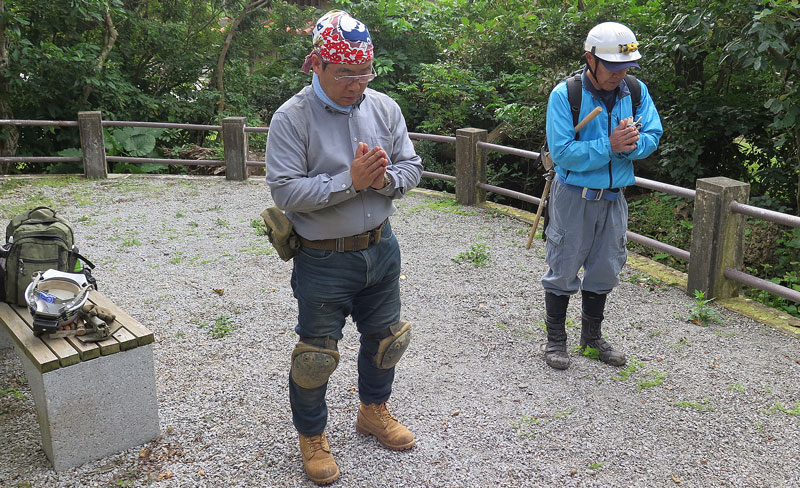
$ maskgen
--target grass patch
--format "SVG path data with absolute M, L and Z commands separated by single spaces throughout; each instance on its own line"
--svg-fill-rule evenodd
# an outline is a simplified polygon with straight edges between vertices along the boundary
M 713 299 L 706 299 L 704 291 L 696 290 L 694 292 L 694 304 L 691 306 L 689 315 L 686 320 L 701 326 L 707 326 L 714 322 L 719 323 L 721 320 L 717 311 L 712 308 L 709 304 Z
M 781 412 L 794 417 L 800 417 L 800 402 L 795 403 L 794 407 L 792 408 L 785 407 L 782 403 L 778 402 L 769 409 L 763 412 L 770 414 L 775 414 Z
M 632 358 L 629 362 L 627 367 L 615 373 L 615 375 L 611 377 L 612 380 L 617 381 L 626 381 L 632 375 L 641 368 L 644 364 L 643 362 Z
M 221 314 L 214 320 L 213 324 L 209 324 L 205 321 L 201 322 L 198 327 L 201 328 L 208 328 L 210 332 L 211 337 L 217 339 L 226 337 L 232 334 L 236 327 L 235 323 L 233 321 L 232 317 L 227 314 Z
M 704 398 L 698 402 L 686 401 L 679 401 L 675 403 L 676 406 L 684 408 L 690 408 L 701 412 L 710 411 L 714 411 L 713 406 L 710 405 L 708 398 Z
M 410 209 L 409 213 L 423 209 L 427 209 L 462 215 L 476 215 L 476 211 L 472 210 L 465 210 L 463 206 L 457 203 L 455 199 L 428 199 L 424 204 L 416 206 Z
M 536 434 L 535 430 L 536 426 L 543 425 L 550 419 L 563 419 L 569 416 L 575 411 L 575 407 L 570 407 L 562 411 L 556 411 L 551 415 L 544 415 L 532 416 L 522 415 L 520 420 L 512 422 L 512 429 L 517 431 L 519 437 L 525 438 L 533 440 Z
M 474 266 L 479 267 L 486 265 L 489 260 L 489 247 L 482 243 L 477 243 L 471 246 L 470 251 L 460 253 L 456 258 L 452 258 L 453 262 L 459 263 L 467 261 L 473 264 Z
M 650 371 L 645 373 L 643 378 L 638 381 L 637 389 L 640 391 L 646 388 L 650 388 L 662 385 L 665 378 L 666 378 L 667 374 L 659 371 Z
M 666 290 L 670 287 L 668 284 L 649 275 L 639 272 L 633 272 L 626 280 L 636 285 L 649 291 L 662 290 Z
M 256 246 L 251 246 L 240 250 L 240 253 L 253 255 L 255 256 L 270 255 L 276 252 L 274 248 L 270 246 L 264 246 L 258 245 Z
M 250 219 L 250 226 L 254 229 L 256 236 L 267 236 L 267 228 L 265 222 L 261 219 Z

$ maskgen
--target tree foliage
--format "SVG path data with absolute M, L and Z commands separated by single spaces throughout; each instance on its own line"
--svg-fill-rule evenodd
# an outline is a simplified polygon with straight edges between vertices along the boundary
M 643 57 L 637 76 L 649 85 L 666 129 L 659 152 L 638 165 L 638 174 L 690 187 L 698 177 L 727 176 L 752 183 L 752 194 L 774 208 L 798 209 L 800 170 L 800 97 L 797 84 L 800 72 L 800 8 L 797 0 L 730 0 L 674 2 L 663 0 L 599 0 L 592 2 L 553 0 L 334 0 L 329 7 L 345 9 L 368 24 L 375 42 L 377 79 L 370 85 L 393 96 L 402 106 L 411 130 L 451 134 L 459 127 L 487 128 L 495 142 L 537 151 L 543 142 L 547 96 L 556 83 L 581 66 L 583 41 L 590 27 L 601 21 L 622 21 L 637 33 Z M 277 107 L 309 81 L 298 70 L 310 48 L 309 26 L 323 12 L 278 0 L 0 0 L 0 109 L 6 118 L 74 120 L 80 110 L 101 110 L 106 119 L 180 122 L 201 124 L 216 123 L 224 116 L 246 116 L 250 125 L 265 125 Z M 24 155 L 47 155 L 78 146 L 76 131 L 21 128 L 18 137 L 6 126 L 0 139 Z M 496 184 L 533 193 L 542 180 L 528 160 L 492 154 L 489 175 Z M 159 137 L 155 148 L 215 141 L 168 130 Z M 430 164 L 448 160 L 448 153 L 424 148 Z M 44 168 L 18 167 L 13 171 L 36 171 Z

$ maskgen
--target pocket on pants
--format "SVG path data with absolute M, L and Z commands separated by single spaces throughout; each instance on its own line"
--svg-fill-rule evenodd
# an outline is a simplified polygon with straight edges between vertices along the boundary
M 563 248 L 563 242 L 565 231 L 556 226 L 551 222 L 546 229 L 545 232 L 547 236 L 545 258 L 545 262 L 549 264 L 557 260 L 561 253 Z

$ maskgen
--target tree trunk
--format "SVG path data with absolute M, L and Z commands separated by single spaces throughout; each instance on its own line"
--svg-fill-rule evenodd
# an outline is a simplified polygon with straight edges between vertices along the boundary
M 98 75 L 102 72 L 106 60 L 113 47 L 118 36 L 118 33 L 115 27 L 109 11 L 107 8 L 105 15 L 105 24 L 106 28 L 104 34 L 104 45 L 97 63 Z M 80 101 L 81 106 L 86 104 L 94 88 L 89 84 L 84 86 L 82 97 Z
M 228 25 L 228 29 L 225 40 L 222 46 L 216 67 L 216 87 L 220 94 L 216 109 L 217 113 L 222 113 L 224 109 L 224 68 L 226 57 L 233 39 L 234 34 L 238 27 L 247 15 L 252 11 L 268 4 L 270 0 L 250 0 L 248 4 L 244 7 L 236 19 Z
M 5 35 L 6 23 L 5 18 L 4 0 L 0 0 L 0 119 L 13 119 L 13 111 L 8 101 L 8 91 L 10 79 L 3 74 L 8 72 L 9 64 L 9 56 L 8 51 L 10 44 L 10 38 Z M 4 157 L 15 156 L 18 144 L 19 132 L 15 126 L 4 126 L 0 128 L 0 157 Z M 7 174 L 10 167 L 10 163 L 0 163 L 0 174 Z

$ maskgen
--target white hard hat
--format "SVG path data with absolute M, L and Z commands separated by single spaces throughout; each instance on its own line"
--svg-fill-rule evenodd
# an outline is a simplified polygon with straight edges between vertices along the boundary
M 642 57 L 638 49 L 638 43 L 634 34 L 629 28 L 619 23 L 613 22 L 604 22 L 593 27 L 589 32 L 584 46 L 584 50 L 591 53 L 604 61 L 615 63 L 623 63 L 636 61 Z

